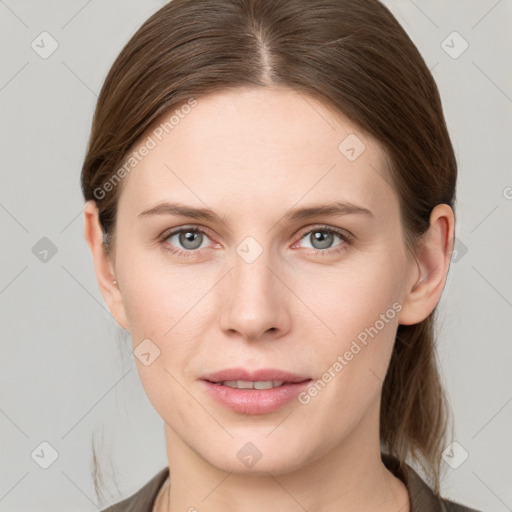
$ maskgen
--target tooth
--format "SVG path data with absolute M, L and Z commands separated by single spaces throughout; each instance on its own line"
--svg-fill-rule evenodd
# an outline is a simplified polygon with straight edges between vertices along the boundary
M 236 387 L 239 389 L 252 389 L 254 383 L 249 381 L 243 381 L 239 380 L 238 382 L 237 380 Z
M 237 381 L 225 381 L 219 384 L 229 387 L 239 389 L 256 389 L 260 390 L 269 389 L 281 386 L 284 384 L 284 381 L 259 381 L 255 382 L 249 381 L 243 381 L 239 380 Z
M 266 389 L 270 389 L 274 386 L 273 385 L 272 381 L 259 381 L 254 383 L 254 389 L 260 389 L 258 390 Z

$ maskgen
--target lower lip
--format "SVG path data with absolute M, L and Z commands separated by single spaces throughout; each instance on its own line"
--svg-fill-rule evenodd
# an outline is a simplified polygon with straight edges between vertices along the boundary
M 311 379 L 298 383 L 290 383 L 274 388 L 262 390 L 248 389 L 239 389 L 221 385 L 207 381 L 203 381 L 207 390 L 213 398 L 226 407 L 236 412 L 247 414 L 261 414 L 273 412 L 291 401 L 307 387 Z

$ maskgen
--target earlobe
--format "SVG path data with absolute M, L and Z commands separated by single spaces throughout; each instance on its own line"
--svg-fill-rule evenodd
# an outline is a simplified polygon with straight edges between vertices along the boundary
M 410 325 L 421 322 L 430 315 L 439 301 L 445 284 L 453 247 L 454 229 L 455 221 L 453 211 L 447 204 L 439 204 L 432 211 L 430 218 L 430 227 L 424 235 L 419 245 L 418 252 L 415 256 L 415 265 L 410 265 L 414 269 L 411 273 L 411 279 L 407 285 L 406 293 L 403 303 L 403 307 L 399 317 L 399 324 Z
M 114 265 L 111 258 L 106 249 L 104 242 L 102 229 L 99 220 L 99 214 L 97 206 L 95 202 L 91 200 L 86 202 L 84 212 L 84 235 L 92 255 L 95 273 L 100 291 L 109 310 L 119 325 L 128 331 L 125 309 L 120 290 L 116 279 Z

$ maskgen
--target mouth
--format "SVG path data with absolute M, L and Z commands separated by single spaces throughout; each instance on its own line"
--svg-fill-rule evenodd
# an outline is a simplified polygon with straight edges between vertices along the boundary
M 313 380 L 309 377 L 303 376 L 288 372 L 271 369 L 252 371 L 241 369 L 230 369 L 205 376 L 201 379 L 209 395 L 222 405 L 236 412 L 246 414 L 262 414 L 275 411 L 287 404 L 301 392 Z
M 284 385 L 291 384 L 293 383 L 286 383 L 283 381 L 253 381 L 233 380 L 228 381 L 218 382 L 214 382 L 208 381 L 214 384 L 225 386 L 236 389 L 251 389 L 262 390 L 271 389 L 283 386 Z
M 251 388 L 253 384 L 263 385 L 273 387 L 277 387 L 285 384 L 292 384 L 302 382 L 311 378 L 309 376 L 301 375 L 287 371 L 275 369 L 266 369 L 252 370 L 241 368 L 230 368 L 205 375 L 202 379 L 215 384 L 220 384 L 227 385 L 231 387 L 235 387 L 234 383 L 239 383 L 246 384 L 246 390 L 252 383 Z M 268 387 L 260 388 L 256 387 L 255 389 L 268 389 Z

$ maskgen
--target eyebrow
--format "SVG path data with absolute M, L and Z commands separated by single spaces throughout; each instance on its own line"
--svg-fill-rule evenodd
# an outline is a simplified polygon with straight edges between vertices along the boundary
M 338 202 L 330 204 L 322 204 L 299 208 L 289 210 L 282 218 L 282 220 L 289 221 L 307 220 L 318 216 L 335 215 L 363 214 L 373 219 L 375 216 L 373 212 L 366 208 L 350 202 Z M 164 202 L 138 213 L 138 217 L 144 217 L 156 215 L 174 215 L 212 222 L 224 222 L 215 212 L 208 208 L 200 208 L 192 207 L 178 203 Z

